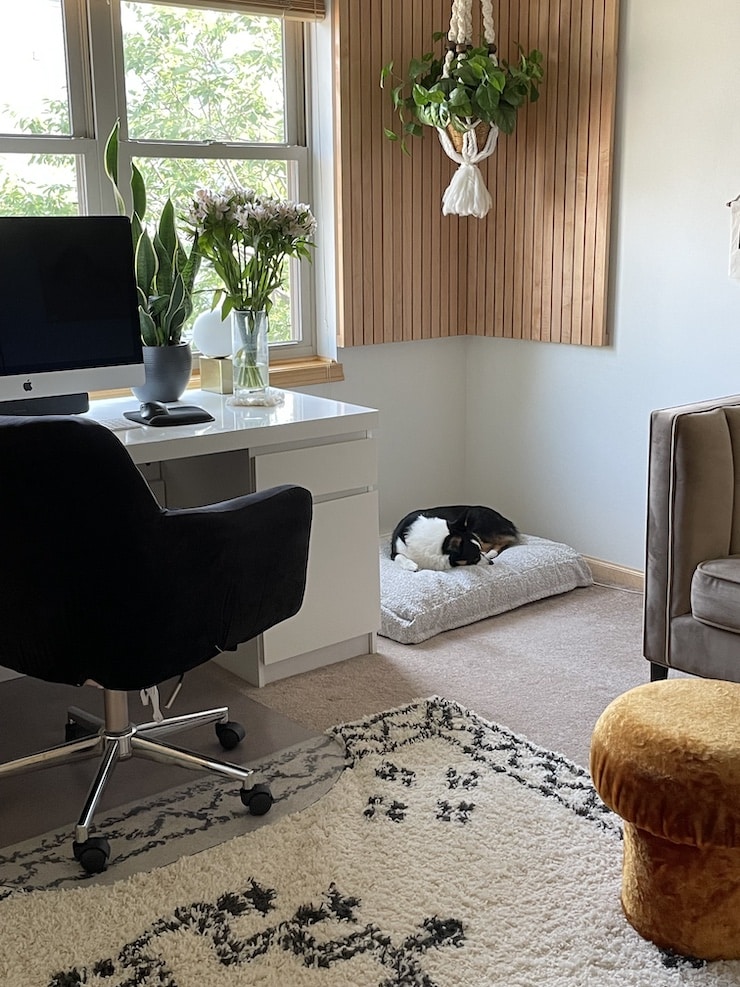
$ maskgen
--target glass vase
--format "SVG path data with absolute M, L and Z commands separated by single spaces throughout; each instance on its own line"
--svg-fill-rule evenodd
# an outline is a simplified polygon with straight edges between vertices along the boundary
M 236 399 L 263 394 L 269 383 L 268 318 L 266 311 L 242 310 L 234 309 L 231 314 L 232 336 L 233 394 Z

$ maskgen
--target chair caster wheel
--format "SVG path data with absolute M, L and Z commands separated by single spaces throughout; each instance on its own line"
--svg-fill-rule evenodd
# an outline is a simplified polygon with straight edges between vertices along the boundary
M 215 728 L 218 739 L 223 749 L 228 750 L 232 750 L 244 739 L 246 732 L 244 728 L 240 723 L 233 721 L 228 721 L 224 723 L 216 723 Z
M 274 801 L 272 795 L 268 786 L 264 784 L 258 784 L 249 789 L 241 789 L 240 796 L 243 803 L 248 809 L 251 815 L 258 816 L 266 814 L 270 809 Z
M 104 837 L 91 837 L 82 843 L 73 842 L 73 855 L 87 873 L 92 874 L 98 874 L 106 870 L 108 861 L 110 857 L 110 844 Z

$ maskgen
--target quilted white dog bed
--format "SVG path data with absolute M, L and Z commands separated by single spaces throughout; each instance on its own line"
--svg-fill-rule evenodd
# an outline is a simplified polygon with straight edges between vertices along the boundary
M 444 631 L 469 624 L 537 600 L 593 584 L 593 578 L 587 563 L 575 550 L 567 545 L 530 535 L 521 535 L 521 544 L 508 548 L 489 565 L 459 567 L 444 571 L 424 570 L 409 572 L 390 559 L 390 535 L 380 539 L 381 634 L 404 645 L 419 643 Z

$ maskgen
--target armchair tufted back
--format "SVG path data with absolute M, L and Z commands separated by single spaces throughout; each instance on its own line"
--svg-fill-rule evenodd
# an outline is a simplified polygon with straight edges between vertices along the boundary
M 650 661 L 665 662 L 669 644 L 669 625 L 671 620 L 691 613 L 691 580 L 697 565 L 703 561 L 740 554 L 740 395 L 652 412 L 651 416 L 648 479 L 648 509 L 646 539 L 644 654 Z

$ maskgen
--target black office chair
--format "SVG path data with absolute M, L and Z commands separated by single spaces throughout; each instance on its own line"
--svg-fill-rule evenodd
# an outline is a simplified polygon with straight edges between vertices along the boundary
M 252 771 L 160 742 L 162 736 L 213 721 L 222 746 L 229 750 L 245 735 L 242 726 L 229 720 L 227 707 L 133 725 L 129 719 L 127 690 L 148 690 L 156 707 L 155 687 L 254 637 L 298 612 L 304 596 L 312 508 L 310 492 L 292 484 L 196 509 L 162 509 L 118 438 L 102 426 L 77 417 L 0 417 L 0 512 L 3 534 L 0 556 L 0 665 L 49 682 L 103 687 L 105 721 L 71 708 L 65 744 L 0 765 L 0 777 L 96 755 L 102 758 L 75 830 L 74 855 L 86 871 L 96 874 L 106 868 L 111 849 L 104 838 L 89 835 L 94 813 L 117 761 L 135 756 L 214 773 L 241 782 L 241 800 L 253 815 L 268 812 L 273 799 L 266 785 L 246 786 Z

